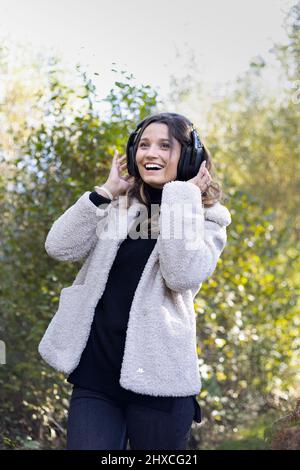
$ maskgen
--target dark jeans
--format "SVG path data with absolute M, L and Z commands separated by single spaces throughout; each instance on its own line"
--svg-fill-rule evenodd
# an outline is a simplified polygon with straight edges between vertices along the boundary
M 187 443 L 190 436 L 191 428 L 195 412 L 195 404 L 192 397 L 176 397 L 173 408 L 170 412 L 154 409 L 140 404 L 122 403 L 101 392 L 94 391 L 74 386 L 70 402 L 67 427 L 67 450 L 126 450 L 129 441 L 129 450 L 186 450 Z

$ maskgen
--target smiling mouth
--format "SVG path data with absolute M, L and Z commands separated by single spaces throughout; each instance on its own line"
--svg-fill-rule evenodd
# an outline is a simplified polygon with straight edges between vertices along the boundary
M 143 167 L 146 172 L 157 172 L 161 171 L 164 167 L 160 165 L 156 164 L 152 164 L 146 163 Z
M 153 173 L 161 171 L 163 168 L 158 168 L 160 169 L 156 168 L 158 169 L 148 169 L 144 167 L 144 169 L 146 172 Z

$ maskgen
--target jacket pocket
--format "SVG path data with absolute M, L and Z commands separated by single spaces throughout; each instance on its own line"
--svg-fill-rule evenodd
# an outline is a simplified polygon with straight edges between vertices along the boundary
M 41 355 L 47 363 L 59 371 L 69 373 L 75 368 L 79 361 L 83 350 L 87 341 L 93 317 L 94 309 L 90 304 L 88 285 L 72 285 L 61 290 L 58 308 L 47 329 L 39 345 L 39 351 Z
M 76 343 L 82 335 L 86 321 L 85 314 L 87 298 L 87 286 L 79 284 L 63 288 L 60 294 L 58 309 L 52 320 L 51 337 L 52 344 L 56 344 L 57 348 L 62 349 L 71 344 L 76 347 Z

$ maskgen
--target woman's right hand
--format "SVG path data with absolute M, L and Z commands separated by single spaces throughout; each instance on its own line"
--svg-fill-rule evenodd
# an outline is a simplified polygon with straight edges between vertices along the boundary
M 115 150 L 114 156 L 112 160 L 112 164 L 108 178 L 105 185 L 113 195 L 114 198 L 124 193 L 132 186 L 134 182 L 134 178 L 128 174 L 122 175 L 122 172 L 127 171 L 126 154 L 119 158 L 119 154 L 117 150 Z

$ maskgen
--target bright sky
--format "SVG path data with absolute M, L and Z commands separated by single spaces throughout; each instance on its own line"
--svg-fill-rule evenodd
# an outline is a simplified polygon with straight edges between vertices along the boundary
M 232 79 L 247 68 L 251 58 L 259 54 L 271 61 L 268 49 L 276 42 L 282 42 L 286 38 L 282 25 L 284 14 L 297 0 L 152 0 L 148 3 L 137 0 L 0 0 L 0 37 L 23 43 L 29 43 L 35 51 L 55 51 L 70 65 L 80 62 L 89 70 L 100 74 L 100 78 L 94 80 L 98 88 L 97 80 L 101 88 L 99 97 L 104 97 L 119 76 L 110 71 L 114 61 L 118 70 L 125 68 L 128 72 L 133 73 L 138 82 L 154 86 L 162 95 L 168 91 L 169 77 L 171 73 L 179 77 L 184 76 L 185 67 L 193 56 L 195 76 L 211 85 Z

